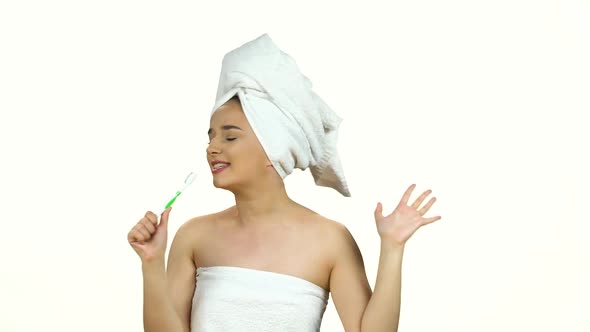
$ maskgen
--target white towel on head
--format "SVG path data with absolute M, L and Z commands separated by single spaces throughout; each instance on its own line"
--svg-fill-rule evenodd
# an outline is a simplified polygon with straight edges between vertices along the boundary
M 237 93 L 246 117 L 249 123 L 275 169 L 283 179 L 294 171 L 294 167 L 303 170 L 310 168 L 316 185 L 333 188 L 346 197 L 351 197 L 344 174 L 337 148 L 338 128 L 342 120 L 312 89 L 312 82 L 302 74 L 293 58 L 279 49 L 267 33 L 231 51 L 224 56 L 215 104 L 210 115 Z

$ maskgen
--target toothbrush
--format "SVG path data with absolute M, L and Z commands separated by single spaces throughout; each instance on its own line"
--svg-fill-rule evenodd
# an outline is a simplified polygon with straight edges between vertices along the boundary
M 176 193 L 173 198 L 169 200 L 169 202 L 165 205 L 164 209 L 160 212 L 160 215 L 175 202 L 176 198 L 193 182 L 196 176 L 195 172 L 191 172 L 186 178 L 184 182 L 184 186 L 179 190 Z

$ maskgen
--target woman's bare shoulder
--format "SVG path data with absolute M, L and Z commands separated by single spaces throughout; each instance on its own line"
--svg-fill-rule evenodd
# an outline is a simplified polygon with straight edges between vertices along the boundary
M 304 206 L 300 205 L 302 211 L 305 211 L 305 213 L 312 222 L 324 227 L 334 230 L 336 228 L 343 226 L 343 224 L 337 221 L 324 216 L 317 212 L 311 209 Z
M 342 238 L 347 236 L 348 230 L 346 226 L 341 222 L 319 215 L 318 217 L 322 226 L 325 231 L 326 240 L 335 241 L 342 240 Z
M 209 243 L 217 232 L 213 232 L 217 222 L 222 220 L 227 219 L 227 213 L 229 209 L 226 209 L 221 211 L 194 217 L 188 220 L 181 225 L 177 233 L 182 233 L 182 236 L 187 239 L 190 244 L 193 260 L 196 263 L 196 253 L 200 250 L 207 247 Z
M 194 232 L 198 230 L 202 230 L 206 228 L 214 226 L 216 221 L 222 220 L 227 218 L 228 212 L 231 208 L 229 208 L 224 210 L 203 215 L 194 217 L 186 221 L 181 227 L 187 229 L 187 231 Z
M 340 250 L 345 247 L 348 242 L 354 241 L 351 233 L 346 226 L 342 222 L 329 218 L 317 213 L 312 216 L 312 224 L 315 224 L 313 233 L 317 236 L 315 243 L 321 247 L 317 248 L 318 252 L 322 252 L 326 259 L 330 272 L 336 262 L 336 258 L 340 255 Z

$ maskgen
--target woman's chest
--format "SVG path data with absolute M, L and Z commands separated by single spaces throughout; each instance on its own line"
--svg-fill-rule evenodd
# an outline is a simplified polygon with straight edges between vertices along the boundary
M 294 276 L 311 282 L 329 291 L 329 279 L 332 265 L 329 250 L 329 244 L 322 240 L 323 228 L 310 225 L 296 225 L 281 227 L 268 227 L 255 230 L 247 230 L 228 227 L 212 227 L 206 236 L 202 237 L 200 243 L 195 245 L 194 258 L 198 267 L 219 266 L 232 266 L 279 273 Z

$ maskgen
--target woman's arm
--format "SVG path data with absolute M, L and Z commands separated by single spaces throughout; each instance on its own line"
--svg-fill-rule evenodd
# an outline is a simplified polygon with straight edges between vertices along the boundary
M 367 305 L 361 323 L 361 331 L 387 331 L 396 332 L 398 328 L 400 312 L 401 284 L 401 274 L 402 260 L 404 247 L 390 245 L 382 241 L 380 255 L 378 270 L 374 291 Z
M 406 204 L 415 185 L 411 185 L 407 190 L 394 212 L 386 217 L 382 215 L 382 204 L 378 204 L 374 213 L 377 230 L 381 240 L 381 249 L 375 288 L 373 293 L 367 280 L 362 255 L 354 238 L 347 228 L 338 222 L 328 247 L 332 249 L 333 265 L 330 277 L 330 289 L 337 312 L 340 317 L 346 332 L 397 332 L 400 313 L 401 285 L 401 271 L 403 254 L 406 241 L 420 227 L 440 219 L 440 216 L 426 218 L 422 217 L 434 203 L 434 197 L 424 207 L 418 209 L 423 200 L 432 191 L 428 190 L 423 194 L 410 206 Z
M 361 331 L 374 332 L 396 332 L 398 327 L 400 308 L 401 270 L 403 247 L 390 245 L 386 242 L 381 241 L 381 250 L 376 283 L 374 292 L 372 292 L 366 276 L 362 255 L 354 238 L 345 226 L 341 225 L 337 229 L 337 237 L 330 247 L 334 249 L 335 262 L 330 277 L 330 289 L 335 306 L 346 332 L 357 332 Z
M 142 263 L 144 299 L 143 314 L 144 332 L 188 332 L 188 330 L 184 327 L 169 298 L 166 277 L 165 263 L 163 259 L 159 259 L 151 262 Z
M 410 206 L 408 202 L 411 194 L 416 185 L 412 184 L 407 189 L 394 211 L 385 217 L 382 213 L 383 209 L 382 203 L 378 203 L 374 213 L 377 230 L 381 240 L 381 251 L 375 290 L 368 303 L 362 318 L 361 331 L 397 331 L 399 322 L 401 290 L 401 271 L 402 261 L 405 244 L 410 237 L 422 226 L 441 219 L 441 215 L 424 219 L 424 215 L 436 201 L 435 197 L 431 198 L 425 206 L 419 208 L 423 201 L 432 191 L 428 190 L 424 192 Z

